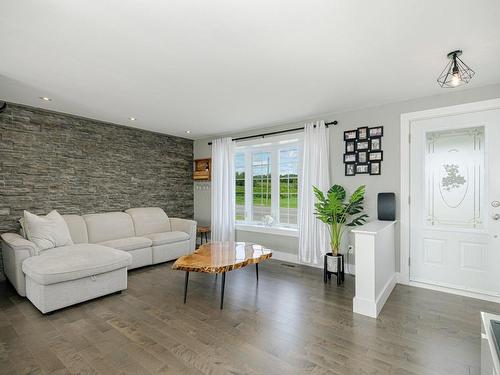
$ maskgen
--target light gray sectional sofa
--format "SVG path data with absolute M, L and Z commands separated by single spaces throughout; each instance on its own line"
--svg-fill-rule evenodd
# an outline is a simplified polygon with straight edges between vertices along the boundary
M 101 296 L 127 289 L 127 270 L 148 265 L 165 262 L 193 252 L 196 245 L 196 221 L 168 217 L 162 209 L 157 207 L 149 208 L 133 208 L 125 211 L 83 215 L 67 215 L 63 216 L 67 224 L 74 244 L 45 250 L 38 253 L 36 245 L 19 234 L 11 233 L 2 234 L 2 250 L 5 274 L 20 295 L 25 296 L 43 313 L 48 312 Z

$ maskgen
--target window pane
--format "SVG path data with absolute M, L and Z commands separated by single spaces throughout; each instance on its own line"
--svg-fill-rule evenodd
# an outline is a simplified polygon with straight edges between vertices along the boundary
M 245 220 L 245 153 L 235 153 L 235 183 L 236 205 L 236 220 L 241 221 Z
M 297 147 L 293 147 L 281 150 L 280 149 L 279 156 L 280 186 L 280 223 L 295 225 L 297 224 L 298 192 L 298 168 L 299 160 Z
M 253 211 L 252 220 L 262 222 L 265 215 L 271 215 L 271 152 L 254 152 L 252 156 L 252 173 Z

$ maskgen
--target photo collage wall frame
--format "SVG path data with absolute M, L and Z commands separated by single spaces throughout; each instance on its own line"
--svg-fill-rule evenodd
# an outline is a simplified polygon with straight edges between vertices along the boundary
M 345 151 L 343 158 L 345 166 L 345 176 L 353 176 L 360 174 L 381 175 L 381 166 L 383 158 L 382 142 L 383 132 L 383 126 L 377 126 L 375 127 L 360 127 L 354 130 L 349 130 L 344 132 Z

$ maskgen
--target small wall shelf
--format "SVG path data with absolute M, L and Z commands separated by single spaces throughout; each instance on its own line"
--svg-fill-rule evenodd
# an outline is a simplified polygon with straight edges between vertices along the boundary
M 194 162 L 193 180 L 198 181 L 210 181 L 211 179 L 211 161 L 210 157 L 205 159 L 195 159 Z

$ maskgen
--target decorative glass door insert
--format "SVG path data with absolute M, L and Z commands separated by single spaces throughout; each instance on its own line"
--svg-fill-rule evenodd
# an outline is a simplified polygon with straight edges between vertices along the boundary
M 484 225 L 483 209 L 484 185 L 484 127 L 479 127 L 426 133 L 426 157 L 425 161 L 426 181 L 426 225 L 437 227 L 443 227 L 477 229 L 483 229 Z

